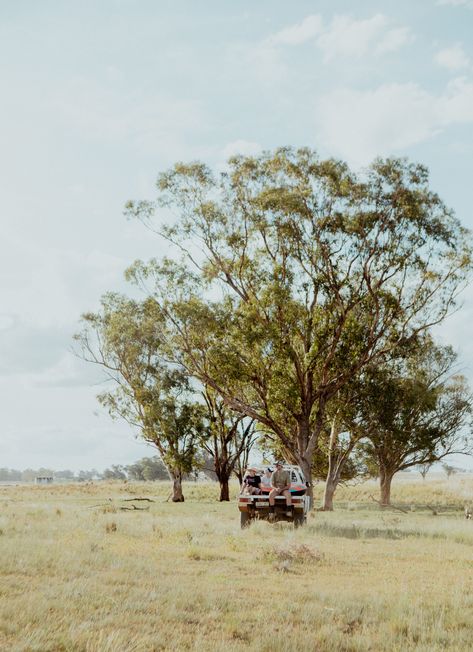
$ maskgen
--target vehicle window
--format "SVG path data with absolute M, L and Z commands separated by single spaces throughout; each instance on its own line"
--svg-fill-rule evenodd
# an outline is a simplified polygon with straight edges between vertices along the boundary
M 296 472 L 292 470 L 291 473 L 291 481 L 292 483 L 296 483 L 298 482 L 298 478 Z

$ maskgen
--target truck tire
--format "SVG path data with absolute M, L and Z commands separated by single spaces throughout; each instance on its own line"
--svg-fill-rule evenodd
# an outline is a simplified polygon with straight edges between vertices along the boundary
M 241 511 L 243 512 L 240 512 L 240 518 L 241 528 L 243 529 L 249 527 L 251 523 L 251 519 L 249 514 L 245 511 Z
M 305 525 L 306 523 L 306 517 L 304 516 L 294 516 L 294 521 L 293 519 L 294 527 L 297 528 L 298 528 Z

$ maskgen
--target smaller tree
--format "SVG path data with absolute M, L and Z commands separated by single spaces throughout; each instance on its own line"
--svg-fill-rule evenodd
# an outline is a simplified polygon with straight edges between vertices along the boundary
M 121 465 L 112 465 L 111 468 L 105 469 L 102 475 L 103 479 L 108 480 L 127 480 L 126 468 Z
M 322 463 L 314 474 L 318 477 L 323 477 L 325 484 L 322 505 L 322 511 L 333 511 L 334 494 L 339 484 L 361 478 L 366 478 L 368 474 L 364 457 L 359 455 L 358 450 L 360 442 L 363 438 L 363 434 L 355 428 L 342 428 L 337 419 L 333 419 L 326 437 L 321 438 L 320 447 Z
M 96 469 L 91 469 L 93 470 L 80 470 L 77 475 L 77 478 L 79 482 L 85 482 L 100 478 L 100 474 L 99 473 Z
M 22 473 L 20 470 L 10 469 L 3 466 L 0 470 L 0 481 L 20 481 L 22 478 Z
M 443 465 L 442 463 L 442 468 L 444 471 L 447 477 L 447 479 L 450 479 L 450 477 L 458 472 L 457 468 L 448 464 L 444 463 Z
M 204 450 L 212 460 L 212 466 L 220 486 L 220 501 L 230 501 L 229 486 L 229 481 L 232 473 L 243 459 L 247 460 L 249 453 L 255 441 L 254 421 L 234 412 L 227 407 L 222 399 L 211 388 L 206 387 L 203 394 L 207 410 L 206 419 L 208 431 L 208 435 L 202 443 Z
M 382 367 L 369 369 L 370 400 L 365 402 L 364 417 L 369 442 L 362 445 L 366 454 L 377 463 L 379 470 L 381 497 L 381 504 L 389 504 L 392 479 L 397 472 L 421 465 L 431 464 L 453 454 L 472 454 L 471 430 L 472 397 L 465 378 L 458 375 L 450 376 L 457 356 L 450 347 L 437 347 L 430 338 L 425 337 L 407 359 L 393 360 Z
M 351 480 L 369 475 L 364 459 L 359 453 L 359 444 L 366 436 L 366 432 L 363 426 L 360 407 L 367 400 L 366 389 L 362 373 L 361 377 L 356 377 L 346 384 L 330 402 L 327 407 L 328 422 L 324 432 L 319 441 L 319 448 L 322 455 L 322 464 L 318 463 L 317 475 L 324 471 L 325 486 L 322 504 L 323 511 L 332 511 L 334 494 L 339 483 L 345 480 Z
M 126 467 L 126 470 L 130 479 L 134 480 L 145 481 L 166 480 L 169 476 L 165 466 L 159 456 L 154 456 L 152 457 L 146 457 Z
M 101 312 L 83 315 L 84 330 L 75 337 L 81 346 L 81 354 L 84 360 L 100 365 L 114 385 L 112 390 L 101 393 L 98 398 L 113 418 L 121 418 L 137 429 L 143 439 L 156 447 L 173 483 L 172 502 L 183 502 L 182 478 L 192 470 L 198 448 L 205 437 L 204 418 L 205 408 L 193 399 L 194 392 L 187 375 L 178 367 L 167 364 L 162 356 L 159 324 L 161 319 L 159 307 L 152 299 L 139 303 L 115 294 L 108 294 L 103 299 Z
M 423 480 L 425 481 L 426 477 L 426 476 L 430 470 L 433 464 L 432 462 L 426 462 L 426 463 L 418 465 L 418 470 L 421 475 Z
M 37 471 L 29 468 L 22 471 L 21 472 L 21 481 L 25 482 L 29 482 L 34 481 L 34 480 L 37 475 Z

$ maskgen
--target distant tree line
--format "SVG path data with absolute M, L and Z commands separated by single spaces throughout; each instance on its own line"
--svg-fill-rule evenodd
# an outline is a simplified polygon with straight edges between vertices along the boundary
M 130 465 L 125 466 L 119 465 L 113 465 L 105 470 L 102 475 L 102 479 L 107 479 L 145 481 L 168 480 L 169 476 L 165 466 L 158 456 L 146 457 Z
M 301 466 L 312 499 L 314 478 L 326 479 L 322 508 L 330 511 L 338 484 L 371 476 L 379 477 L 382 504 L 389 504 L 392 479 L 397 472 L 422 465 L 422 469 L 453 454 L 472 452 L 472 396 L 465 378 L 459 373 L 456 352 L 434 340 L 433 329 L 458 307 L 459 292 L 468 283 L 473 262 L 470 235 L 430 187 L 427 168 L 401 159 L 377 160 L 359 176 L 340 160 L 322 160 L 310 149 L 283 148 L 254 157 L 238 156 L 229 159 L 227 170 L 216 177 L 204 163 L 177 164 L 158 178 L 156 199 L 127 203 L 127 216 L 140 220 L 175 247 L 176 257 L 137 261 L 125 272 L 128 279 L 144 291 L 143 301 L 112 293 L 103 296 L 100 311 L 83 315 L 83 329 L 76 337 L 83 358 L 100 366 L 110 381 L 109 389 L 98 396 L 113 418 L 125 419 L 148 442 L 154 445 L 173 485 L 173 501 L 183 500 L 182 481 L 205 457 L 209 459 L 220 484 L 220 500 L 228 500 L 228 481 L 233 471 L 241 474 L 255 440 L 260 448 Z M 163 206 L 176 216 L 171 225 L 156 221 L 156 215 Z
M 0 481 L 5 482 L 32 482 L 38 477 L 50 476 L 62 480 L 86 481 L 100 478 L 101 474 L 95 469 L 89 470 L 81 470 L 77 472 L 70 470 L 60 470 L 54 471 L 53 469 L 41 467 L 42 468 L 34 469 L 29 468 L 24 470 L 18 470 L 6 468 L 0 468 Z
M 158 455 L 151 457 L 145 457 L 129 465 L 112 465 L 101 472 L 95 469 L 87 470 L 81 470 L 77 472 L 70 470 L 55 470 L 48 468 L 18 470 L 6 468 L 0 468 L 0 482 L 32 482 L 38 477 L 50 476 L 57 480 L 80 482 L 98 480 L 158 481 L 169 480 L 169 475 L 165 465 Z M 190 473 L 185 476 L 185 480 L 196 480 L 200 472 L 209 479 L 218 480 L 209 461 L 202 457 L 198 467 L 191 469 Z

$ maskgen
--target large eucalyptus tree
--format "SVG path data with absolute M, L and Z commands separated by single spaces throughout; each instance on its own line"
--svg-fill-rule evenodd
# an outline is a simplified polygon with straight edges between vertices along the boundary
M 161 306 L 168 354 L 204 384 L 214 389 L 234 411 L 245 414 L 276 434 L 289 459 L 301 465 L 310 484 L 313 455 L 325 421 L 328 402 L 367 365 L 384 356 L 443 319 L 456 304 L 456 298 L 471 267 L 471 249 L 465 229 L 429 187 L 427 169 L 403 160 L 376 160 L 360 177 L 337 160 L 320 160 L 312 150 L 284 148 L 255 157 L 236 157 L 229 160 L 227 171 L 216 177 L 203 163 L 178 164 L 159 177 L 157 200 L 128 203 L 128 214 L 138 218 L 173 243 L 183 255 L 179 263 L 164 259 L 134 264 L 128 272 L 129 277 L 145 287 Z M 155 218 L 161 206 L 176 217 L 166 226 Z

